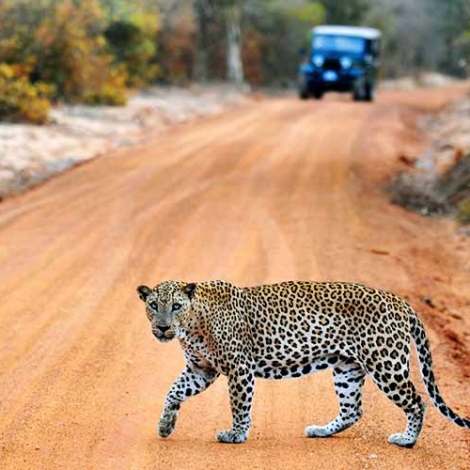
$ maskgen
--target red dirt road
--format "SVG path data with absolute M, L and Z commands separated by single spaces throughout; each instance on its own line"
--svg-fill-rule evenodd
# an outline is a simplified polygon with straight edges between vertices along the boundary
M 414 155 L 428 143 L 415 125 L 422 111 L 433 111 L 463 90 L 455 89 L 382 94 L 374 105 L 353 103 L 333 96 L 324 102 L 303 102 L 288 98 L 260 101 L 217 117 L 181 126 L 137 149 L 98 159 L 58 177 L 36 189 L 0 204 L 0 469 L 54 470 L 247 469 L 470 469 L 470 433 L 452 424 L 429 405 L 423 434 L 413 451 L 388 445 L 387 436 L 404 428 L 405 416 L 368 381 L 364 393 L 365 416 L 360 423 L 334 438 L 315 440 L 303 437 L 304 426 L 324 423 L 336 416 L 337 406 L 330 371 L 298 380 L 257 381 L 251 436 L 246 444 L 235 446 L 217 444 L 214 433 L 231 425 L 225 378 L 203 394 L 190 400 L 182 408 L 176 430 L 168 440 L 159 439 L 155 429 L 166 392 L 184 364 L 178 343 L 156 344 L 134 287 L 173 278 L 195 281 L 222 278 L 244 286 L 290 279 L 354 280 L 403 294 L 420 313 L 431 338 L 438 382 L 447 403 L 462 415 L 470 416 L 470 282 L 470 242 L 452 222 L 426 219 L 391 205 L 381 187 L 392 173 L 400 169 L 399 154 Z M 431 298 L 434 309 L 421 298 Z

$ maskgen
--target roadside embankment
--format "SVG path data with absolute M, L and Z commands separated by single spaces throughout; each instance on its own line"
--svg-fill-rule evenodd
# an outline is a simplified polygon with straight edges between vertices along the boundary
M 216 114 L 229 107 L 243 102 L 249 99 L 247 95 L 233 87 L 223 84 L 206 86 L 192 86 L 188 88 L 156 87 L 140 91 L 130 98 L 128 104 L 123 107 L 73 105 L 62 105 L 51 110 L 51 124 L 41 126 L 22 124 L 0 123 L 0 199 L 34 185 L 68 168 L 113 149 L 132 146 L 140 143 L 147 138 L 172 126 L 198 117 Z
M 470 96 L 462 100 L 454 101 L 444 108 L 438 115 L 425 117 L 422 126 L 432 136 L 433 146 L 420 155 L 400 155 L 400 161 L 408 168 L 395 177 L 390 187 L 393 201 L 402 206 L 420 212 L 425 215 L 440 215 L 457 217 L 462 223 L 470 223 L 470 135 L 468 131 L 470 127 Z

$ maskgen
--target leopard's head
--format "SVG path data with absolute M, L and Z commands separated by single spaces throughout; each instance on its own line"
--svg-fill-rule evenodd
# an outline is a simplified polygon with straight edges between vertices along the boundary
M 157 339 L 162 342 L 169 342 L 176 336 L 179 328 L 184 317 L 188 315 L 191 309 L 191 299 L 193 298 L 196 288 L 196 284 L 192 283 L 189 284 L 176 281 L 167 281 L 157 285 L 152 289 L 143 285 L 138 287 L 137 291 L 141 300 L 145 303 L 147 316 L 151 324 L 152 332 Z

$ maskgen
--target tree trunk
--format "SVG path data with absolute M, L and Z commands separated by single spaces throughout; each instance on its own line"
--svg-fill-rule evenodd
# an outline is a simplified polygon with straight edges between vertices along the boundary
M 240 86 L 244 85 L 244 75 L 242 59 L 241 28 L 241 6 L 239 1 L 235 1 L 231 6 L 226 8 L 225 12 L 226 32 L 226 53 L 227 75 L 228 80 Z
M 207 30 L 209 18 L 209 6 L 207 0 L 196 0 L 194 4 L 194 11 L 198 27 L 194 69 L 194 75 L 197 81 L 202 82 L 207 82 L 208 78 L 208 51 Z

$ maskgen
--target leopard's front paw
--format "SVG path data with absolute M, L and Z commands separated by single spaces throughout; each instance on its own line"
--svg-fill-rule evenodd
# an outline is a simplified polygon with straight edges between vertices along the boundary
M 177 410 L 169 410 L 164 410 L 158 425 L 158 433 L 160 437 L 165 438 L 171 435 L 175 427 L 177 418 Z
M 223 431 L 219 432 L 216 437 L 219 442 L 224 443 L 242 443 L 246 441 L 248 436 L 248 432 L 244 431 L 239 431 L 231 429 L 232 430 Z

